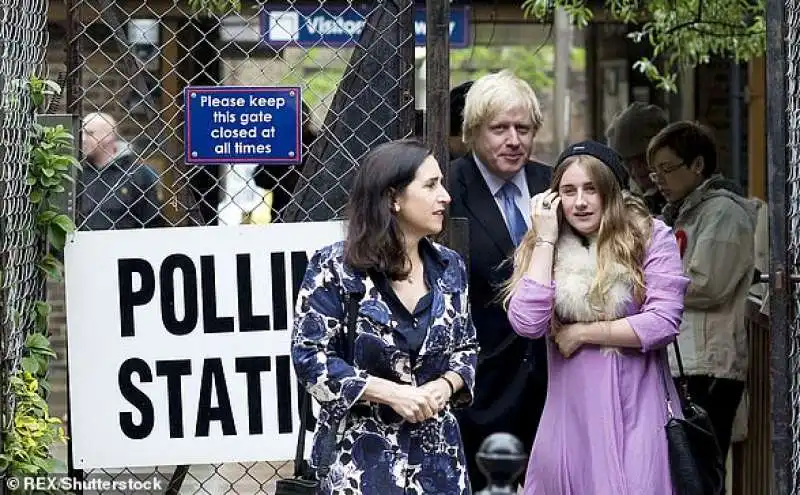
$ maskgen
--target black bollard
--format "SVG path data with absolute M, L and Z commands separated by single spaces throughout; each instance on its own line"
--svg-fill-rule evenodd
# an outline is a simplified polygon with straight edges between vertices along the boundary
M 516 482 L 525 467 L 528 456 L 524 453 L 523 446 L 519 439 L 510 433 L 494 433 L 485 439 L 482 443 L 476 458 L 478 466 L 488 480 L 486 488 L 475 495 L 496 495 L 517 494 Z

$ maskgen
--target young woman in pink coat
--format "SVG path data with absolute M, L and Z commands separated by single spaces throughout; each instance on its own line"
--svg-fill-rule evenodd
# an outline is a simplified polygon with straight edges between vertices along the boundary
M 548 394 L 525 479 L 525 495 L 673 495 L 664 427 L 668 417 L 662 376 L 669 377 L 664 351 L 678 333 L 688 279 L 683 275 L 679 251 L 671 230 L 659 220 L 651 219 L 644 203 L 627 193 L 628 176 L 617 154 L 599 142 L 587 141 L 573 145 L 563 152 L 554 169 L 552 189 L 532 198 L 532 227 L 515 253 L 515 269 L 507 289 L 507 305 L 510 322 L 517 333 L 528 338 L 548 338 Z M 678 398 L 671 380 L 665 380 L 674 401 Z

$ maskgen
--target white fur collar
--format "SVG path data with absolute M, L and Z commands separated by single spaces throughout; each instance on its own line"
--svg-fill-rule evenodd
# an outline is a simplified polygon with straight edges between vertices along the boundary
M 560 235 L 556 248 L 553 278 L 556 285 L 555 296 L 555 314 L 563 323 L 605 321 L 614 320 L 625 316 L 625 309 L 632 299 L 633 281 L 629 273 L 621 264 L 614 262 L 610 264 L 606 274 L 609 278 L 609 289 L 604 295 L 605 302 L 599 307 L 593 307 L 589 300 L 588 294 L 597 273 L 597 249 L 596 240 L 592 238 L 588 249 L 584 247 L 579 237 L 568 229 Z

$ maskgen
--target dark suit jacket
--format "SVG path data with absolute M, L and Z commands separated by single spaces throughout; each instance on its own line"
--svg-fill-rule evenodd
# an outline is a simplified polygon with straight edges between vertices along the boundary
M 466 454 L 471 464 L 482 439 L 498 430 L 512 433 L 530 449 L 546 393 L 546 354 L 543 340 L 529 340 L 515 335 L 501 303 L 496 301 L 499 286 L 511 276 L 512 268 L 510 257 L 513 253 L 514 246 L 499 208 L 471 154 L 450 163 L 452 201 L 450 207 L 450 216 L 466 218 L 469 226 L 469 287 L 472 316 L 481 348 L 476 377 L 474 404 L 459 415 Z M 542 163 L 528 162 L 525 167 L 527 182 L 531 196 L 543 191 L 550 186 L 552 169 Z M 482 477 L 474 466 L 470 471 L 474 491 L 483 487 Z

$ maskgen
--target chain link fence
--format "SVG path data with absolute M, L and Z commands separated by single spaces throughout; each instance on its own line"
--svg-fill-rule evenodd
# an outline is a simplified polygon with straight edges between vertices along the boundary
M 41 75 L 47 42 L 46 17 L 48 5 L 47 0 L 0 1 L 0 258 L 0 354 L 3 363 L 0 368 L 2 427 L 5 432 L 14 416 L 14 397 L 8 389 L 8 376 L 19 369 L 26 335 L 32 331 L 34 326 L 33 302 L 42 299 L 44 287 L 44 275 L 37 267 L 41 246 L 35 230 L 36 209 L 29 199 L 30 188 L 26 183 L 30 159 L 28 145 L 34 121 L 34 108 L 27 83 L 32 75 Z
M 786 0 L 786 30 L 787 36 L 785 45 L 787 77 L 787 138 L 788 154 L 787 171 L 789 212 L 788 217 L 788 255 L 790 266 L 790 273 L 795 273 L 800 263 L 800 45 L 800 3 L 795 0 Z M 791 348 L 789 358 L 789 371 L 791 378 L 792 436 L 793 440 L 792 445 L 791 466 L 792 494 L 800 494 L 800 292 L 796 284 L 792 284 L 792 318 L 790 322 Z
M 239 12 L 194 12 L 185 1 L 121 2 L 110 0 L 67 0 L 67 111 L 85 118 L 81 141 L 84 169 L 77 181 L 75 201 L 76 226 L 83 230 L 332 220 L 341 216 L 352 171 L 367 150 L 382 142 L 414 134 L 414 7 L 412 0 L 312 2 L 243 1 Z M 184 162 L 183 89 L 187 86 L 301 86 L 303 103 L 303 164 L 254 164 L 190 165 Z M 115 478 L 134 475 L 142 479 L 160 478 L 169 485 L 167 493 L 272 493 L 274 480 L 291 473 L 292 461 L 284 462 L 141 468 L 85 473 L 87 477 Z M 329 34 L 314 41 L 313 34 Z

